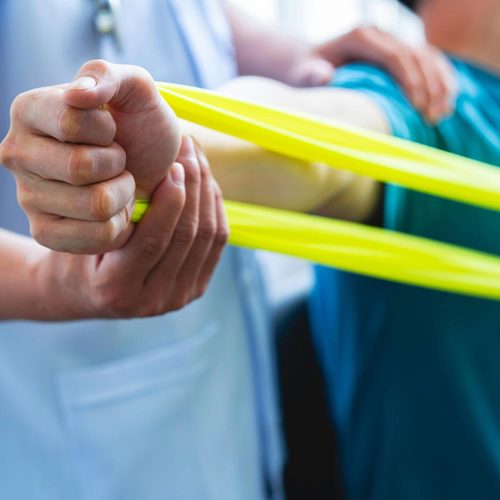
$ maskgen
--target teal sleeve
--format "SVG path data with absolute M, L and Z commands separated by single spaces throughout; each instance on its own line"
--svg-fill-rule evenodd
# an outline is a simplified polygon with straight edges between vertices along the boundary
M 331 86 L 363 92 L 374 100 L 386 115 L 392 135 L 431 146 L 436 146 L 436 136 L 434 127 L 429 124 L 410 103 L 397 83 L 388 73 L 381 69 L 367 64 L 352 64 L 338 69 L 332 82 Z
M 367 64 L 353 64 L 341 68 L 336 72 L 335 77 L 331 85 L 336 87 L 358 91 L 362 92 L 374 100 L 384 113 L 388 121 L 391 134 L 397 137 L 434 147 L 438 147 L 438 135 L 436 130 L 432 125 L 428 124 L 422 116 L 411 104 L 398 84 L 388 73 L 381 69 Z M 408 204 L 408 197 L 421 196 L 397 185 L 388 184 L 386 188 L 384 214 L 385 226 L 392 229 L 400 227 L 406 212 L 400 208 Z

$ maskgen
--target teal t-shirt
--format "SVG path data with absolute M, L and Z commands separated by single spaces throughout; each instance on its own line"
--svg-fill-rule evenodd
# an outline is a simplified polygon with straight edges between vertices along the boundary
M 498 500 L 500 496 L 500 302 L 471 298 L 383 281 L 318 267 L 316 271 L 316 283 L 311 300 L 311 318 L 315 341 L 325 374 L 334 425 L 338 433 L 342 471 L 348 500 Z M 500 166 L 500 77 L 474 66 L 452 59 L 458 76 L 460 88 L 454 115 L 435 126 L 428 125 L 409 103 L 393 79 L 382 70 L 366 65 L 352 65 L 338 71 L 333 85 L 361 91 L 371 96 L 385 112 L 394 135 Z M 391 229 L 465 246 L 500 255 L 500 213 L 417 193 L 397 186 L 386 186 L 385 225 Z

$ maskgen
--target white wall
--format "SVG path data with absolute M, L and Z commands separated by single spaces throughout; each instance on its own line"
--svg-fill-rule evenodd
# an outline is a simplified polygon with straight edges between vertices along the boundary
M 263 21 L 273 24 L 277 24 L 295 33 L 314 41 L 322 40 L 345 32 L 362 23 L 374 24 L 410 40 L 420 39 L 421 31 L 412 16 L 408 15 L 405 9 L 399 6 L 397 0 L 254 0 L 250 3 L 246 0 L 230 0 Z

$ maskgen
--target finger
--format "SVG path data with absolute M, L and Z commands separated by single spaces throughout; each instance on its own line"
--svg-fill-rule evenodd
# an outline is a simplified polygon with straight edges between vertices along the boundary
M 110 147 L 105 147 L 63 144 L 52 138 L 30 135 L 25 143 L 17 143 L 15 154 L 17 159 L 10 169 L 15 172 L 33 174 L 44 179 L 59 181 L 79 186 L 105 181 L 119 175 L 125 170 L 126 162 L 126 154 L 118 144 L 114 143 Z
M 219 187 L 215 184 L 215 197 L 217 228 L 217 232 L 209 253 L 199 274 L 198 291 L 198 295 L 204 293 L 207 288 L 211 278 L 222 255 L 225 246 L 228 240 L 229 233 L 229 229 L 223 203 L 222 193 Z
M 75 186 L 57 181 L 47 181 L 35 176 L 25 176 L 19 184 L 18 195 L 19 203 L 30 216 L 35 212 L 78 220 L 104 222 L 116 215 L 134 200 L 135 190 L 134 178 L 128 171 L 124 171 L 118 176 L 106 181 L 86 186 Z
M 115 139 L 127 152 L 127 169 L 135 176 L 138 195 L 144 198 L 150 198 L 153 191 L 166 174 L 168 166 L 172 164 L 178 153 L 180 141 L 179 129 L 176 116 L 157 91 L 152 77 L 144 69 L 133 66 L 117 65 L 101 61 L 91 61 L 82 67 L 75 82 L 65 90 L 65 99 L 69 105 L 84 109 L 93 108 L 104 105 L 111 112 L 117 127 Z M 95 85 L 85 89 L 85 85 L 79 85 L 83 78 L 84 83 L 93 80 Z
M 374 62 L 390 73 L 401 86 L 412 103 L 419 110 L 426 101 L 425 89 L 423 86 L 423 80 L 412 49 L 389 34 L 376 28 L 370 27 L 356 29 L 352 32 L 349 56 L 354 58 L 358 57 Z
M 28 128 L 40 134 L 52 137 L 61 142 L 66 142 L 82 144 L 90 144 L 100 146 L 108 146 L 113 142 L 116 131 L 116 126 L 114 120 L 109 111 L 97 108 L 84 110 L 69 106 L 64 99 L 64 89 L 60 87 L 47 87 L 24 93 L 17 97 L 12 106 L 11 112 L 13 121 L 22 123 Z
M 147 280 L 151 284 L 152 288 L 159 286 L 164 282 L 166 276 L 173 279 L 177 277 L 190 251 L 198 232 L 199 222 L 200 200 L 201 178 L 200 167 L 192 137 L 183 137 L 179 154 L 177 160 L 183 165 L 185 173 L 186 195 L 186 202 L 181 216 L 174 231 L 169 247 L 166 250 L 160 261 Z
M 116 271 L 124 274 L 124 278 L 136 282 L 140 280 L 144 281 L 148 275 L 161 259 L 170 244 L 176 227 L 184 207 L 186 196 L 184 167 L 179 163 L 174 163 L 170 168 L 166 177 L 162 180 L 153 194 L 149 208 L 143 219 L 136 226 L 133 234 L 125 246 L 111 256 L 108 262 Z
M 438 66 L 436 57 L 428 51 L 425 51 L 420 53 L 417 59 L 424 77 L 427 93 L 429 99 L 426 107 L 425 114 L 427 118 L 431 123 L 435 123 L 443 116 L 449 105 L 448 100 L 448 95 L 445 82 L 441 77 L 441 73 Z
M 397 55 L 399 62 L 400 71 L 398 73 L 395 68 L 388 67 L 388 71 L 393 72 L 407 97 L 415 108 L 425 114 L 429 101 L 429 97 L 425 79 L 420 66 L 414 53 L 411 49 L 402 46 Z
M 196 146 L 196 152 L 200 167 L 201 180 L 198 231 L 194 242 L 178 276 L 177 280 L 180 287 L 191 288 L 196 296 L 199 293 L 198 288 L 199 276 L 201 271 L 213 245 L 215 239 L 217 228 L 217 219 L 215 193 L 213 179 L 210 170 L 208 160 L 200 148 Z
M 454 105 L 458 88 L 458 83 L 456 78 L 456 74 L 453 67 L 442 53 L 433 47 L 428 47 L 426 50 L 434 61 L 437 80 L 441 83 L 442 96 L 441 105 L 437 110 L 437 118 L 443 118 L 451 113 Z
M 391 74 L 401 86 L 414 106 L 421 111 L 428 101 L 423 76 L 416 59 L 415 50 L 380 29 L 372 27 L 362 27 L 356 29 L 344 36 L 343 51 L 345 60 L 360 59 L 367 60 L 379 65 Z
M 35 215 L 30 218 L 30 228 L 33 238 L 42 245 L 56 251 L 80 254 L 103 254 L 121 246 L 121 242 L 128 239 L 130 217 L 133 209 L 133 198 L 129 204 L 121 211 L 105 222 L 96 222 L 82 221 L 43 215 Z
M 82 109 L 94 108 L 105 105 L 125 113 L 138 113 L 154 107 L 163 102 L 155 86 L 154 81 L 149 73 L 144 69 L 138 66 L 113 64 L 102 60 L 94 60 L 83 65 L 79 71 L 75 79 L 65 90 L 64 98 L 69 105 Z

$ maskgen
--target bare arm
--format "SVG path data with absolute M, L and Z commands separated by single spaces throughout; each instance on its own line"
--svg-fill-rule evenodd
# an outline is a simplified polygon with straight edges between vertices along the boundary
M 317 163 L 307 163 L 269 152 L 249 143 L 191 124 L 183 124 L 204 148 L 212 167 L 213 172 L 223 191 L 225 198 L 297 211 L 314 212 L 350 220 L 363 220 L 369 217 L 379 201 L 379 186 L 375 181 Z M 298 89 L 273 81 L 254 77 L 237 79 L 225 85 L 220 91 L 234 96 L 253 99 L 328 119 L 333 119 L 377 131 L 388 132 L 388 127 L 384 114 L 373 101 L 363 94 L 357 92 L 331 88 Z
M 45 249 L 30 239 L 0 229 L 0 274 L 1 278 L 0 295 L 0 319 L 17 318 L 35 319 L 43 317 L 41 299 L 43 293 L 38 287 L 37 273 L 39 261 L 50 251 Z
M 226 2 L 226 9 L 233 35 L 237 62 L 240 75 L 255 75 L 278 80 L 293 86 L 304 87 L 324 85 L 331 81 L 336 67 L 355 61 L 364 61 L 384 68 L 397 80 L 414 106 L 433 123 L 451 112 L 456 89 L 454 72 L 444 56 L 435 48 L 427 44 L 419 46 L 411 46 L 391 35 L 374 27 L 360 26 L 341 36 L 332 38 L 320 44 L 312 44 L 260 22 L 247 13 Z
M 0 230 L 0 319 L 63 320 L 103 317 L 107 318 L 152 316 L 179 309 L 201 295 L 207 287 L 227 238 L 227 229 L 220 190 L 213 180 L 208 163 L 202 158 L 191 138 L 181 138 L 177 119 L 158 94 L 151 77 L 141 68 L 113 65 L 100 60 L 84 64 L 72 86 L 58 86 L 32 90 L 17 97 L 12 107 L 10 131 L 0 145 L 0 164 L 10 169 L 16 178 L 18 199 L 29 219 L 32 233 L 36 240 L 52 250 L 45 249 L 28 239 Z M 138 196 L 150 197 L 150 209 L 140 224 L 129 224 L 136 187 Z
M 326 61 L 321 61 L 319 57 L 319 68 L 313 68 L 313 75 L 302 75 L 301 62 L 306 59 L 313 49 L 313 45 L 305 41 L 263 23 L 226 1 L 226 9 L 232 32 L 239 75 L 256 75 L 282 81 L 292 85 L 321 85 L 327 83 L 333 72 L 332 65 Z

